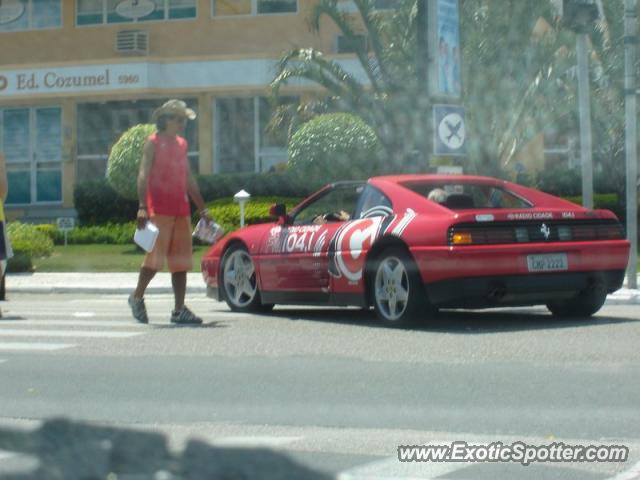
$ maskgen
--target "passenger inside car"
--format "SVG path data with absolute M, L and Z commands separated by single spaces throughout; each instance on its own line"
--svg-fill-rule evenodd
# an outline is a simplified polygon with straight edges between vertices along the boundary
M 436 188 L 432 190 L 429 193 L 427 198 L 430 200 L 440 204 L 444 204 L 447 199 L 448 195 L 446 191 L 444 189 L 440 188 Z

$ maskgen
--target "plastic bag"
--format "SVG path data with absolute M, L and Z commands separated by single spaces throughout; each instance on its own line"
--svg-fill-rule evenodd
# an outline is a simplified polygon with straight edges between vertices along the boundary
M 216 223 L 212 221 L 208 221 L 202 218 L 198 222 L 192 235 L 197 238 L 206 243 L 213 244 L 222 237 L 224 233 L 221 227 Z

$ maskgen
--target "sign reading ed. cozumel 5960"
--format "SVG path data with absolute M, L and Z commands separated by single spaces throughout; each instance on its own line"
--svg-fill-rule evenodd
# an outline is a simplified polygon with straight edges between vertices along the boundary
M 140 88 L 147 85 L 147 68 L 139 68 L 135 65 L 121 65 L 103 66 L 44 68 L 6 71 L 0 70 L 0 96 L 14 96 L 53 93 L 75 92 Z

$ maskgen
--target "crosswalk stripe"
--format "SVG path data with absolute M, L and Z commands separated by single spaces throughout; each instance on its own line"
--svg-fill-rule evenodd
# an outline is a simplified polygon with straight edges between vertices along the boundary
M 231 437 L 227 437 L 211 438 L 207 439 L 208 443 L 214 446 L 225 447 L 252 448 L 259 447 L 277 447 L 289 444 L 304 438 L 305 437 L 271 436 L 235 436 Z
M 8 458 L 16 456 L 16 454 L 15 453 L 2 450 L 0 450 L 0 461 L 8 459 Z
M 20 320 L 16 321 L 7 321 L 6 326 L 18 327 L 27 326 L 42 326 L 46 325 L 55 326 L 72 326 L 95 327 L 122 328 L 148 328 L 148 326 L 146 325 L 131 321 L 105 320 Z M 0 323 L 0 331 L 5 327 Z
M 49 330 L 27 330 L 0 328 L 0 336 L 22 337 L 26 336 L 43 337 L 67 337 L 90 338 L 125 338 L 144 334 L 142 332 L 122 332 L 84 331 L 71 331 Z
M 0 342 L 0 351 L 51 351 L 71 348 L 77 346 L 77 344 L 49 343 L 23 342 Z
M 640 479 L 640 461 L 633 466 L 629 469 L 620 473 L 614 477 L 607 480 L 636 480 Z

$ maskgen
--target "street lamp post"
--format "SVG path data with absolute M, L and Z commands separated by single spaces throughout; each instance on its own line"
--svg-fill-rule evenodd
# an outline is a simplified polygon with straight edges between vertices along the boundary
M 586 208 L 593 209 L 593 172 L 591 119 L 588 63 L 588 54 L 587 37 L 586 33 L 577 33 L 576 38 L 576 45 L 578 65 L 578 86 L 579 108 L 580 140 L 582 183 L 582 203 Z
M 245 205 L 250 199 L 251 195 L 243 189 L 242 189 L 233 196 L 235 202 L 239 203 L 240 209 L 240 227 L 244 227 L 245 219 Z
M 625 0 L 624 20 L 625 76 L 625 122 L 626 130 L 625 141 L 626 163 L 626 193 L 627 237 L 631 244 L 630 256 L 627 271 L 627 283 L 629 288 L 637 289 L 637 248 L 638 244 L 637 217 L 638 188 L 637 181 L 638 172 L 637 163 L 637 128 L 636 105 L 635 47 L 637 40 L 637 25 L 636 0 Z

